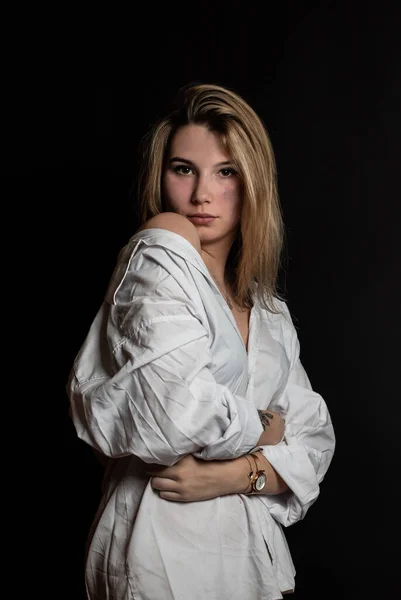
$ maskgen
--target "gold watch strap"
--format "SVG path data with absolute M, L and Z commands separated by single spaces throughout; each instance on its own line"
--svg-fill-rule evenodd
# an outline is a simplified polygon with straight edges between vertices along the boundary
M 254 481 L 257 477 L 257 465 L 255 460 L 255 468 L 253 468 L 249 459 L 247 455 L 244 455 L 249 465 L 250 470 L 248 474 L 249 483 L 243 493 L 245 494 L 247 493 L 251 493 L 253 489 L 253 483 Z M 248 492 L 249 487 L 252 489 Z
M 258 490 L 255 489 L 255 483 L 258 478 L 260 475 L 265 473 L 265 470 L 260 468 L 259 458 L 258 457 L 256 453 L 251 453 L 250 456 L 252 456 L 255 462 L 255 465 L 256 469 L 254 475 L 251 481 L 251 490 L 247 493 L 250 494 L 254 493 Z

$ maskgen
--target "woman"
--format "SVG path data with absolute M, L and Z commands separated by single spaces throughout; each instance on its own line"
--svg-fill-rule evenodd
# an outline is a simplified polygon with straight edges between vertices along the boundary
M 260 119 L 245 101 L 230 90 L 215 85 L 193 85 L 182 89 L 173 112 L 153 127 L 147 142 L 141 177 L 142 226 L 122 250 L 105 299 L 76 358 L 67 387 L 77 436 L 110 459 L 105 476 L 104 494 L 88 540 L 86 579 L 88 598 L 167 600 L 275 600 L 294 590 L 294 568 L 282 529 L 302 519 L 317 497 L 334 452 L 335 438 L 327 407 L 321 396 L 313 391 L 299 358 L 299 343 L 286 304 L 277 298 L 276 287 L 283 231 L 277 192 L 274 156 L 269 139 Z

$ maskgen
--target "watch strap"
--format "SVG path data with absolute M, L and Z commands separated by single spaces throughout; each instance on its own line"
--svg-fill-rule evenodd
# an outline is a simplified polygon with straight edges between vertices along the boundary
M 256 482 L 259 477 L 261 474 L 265 474 L 265 470 L 260 468 L 259 458 L 258 457 L 256 453 L 252 453 L 248 456 L 251 456 L 253 458 L 255 465 L 255 470 L 252 475 L 252 478 L 250 478 L 250 482 L 251 488 L 249 492 L 245 492 L 249 495 L 259 492 L 258 491 L 256 487 Z

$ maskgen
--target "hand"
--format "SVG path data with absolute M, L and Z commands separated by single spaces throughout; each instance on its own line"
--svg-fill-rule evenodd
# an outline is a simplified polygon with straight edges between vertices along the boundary
M 258 442 L 258 445 L 276 445 L 282 440 L 285 429 L 285 421 L 278 412 L 269 410 L 258 410 L 259 416 L 264 430 Z
M 173 466 L 165 467 L 158 465 L 147 465 L 146 472 L 152 477 L 151 482 L 152 488 L 158 491 L 161 498 L 172 501 L 183 502 L 193 502 L 210 499 L 228 493 L 224 490 L 223 481 L 218 477 L 219 472 L 223 476 L 224 464 L 227 461 L 204 461 L 197 459 L 191 455 L 187 455 Z

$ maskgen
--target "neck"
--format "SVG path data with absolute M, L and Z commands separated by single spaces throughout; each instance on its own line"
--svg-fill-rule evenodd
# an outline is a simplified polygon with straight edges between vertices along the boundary
M 201 245 L 201 255 L 208 269 L 218 281 L 219 283 L 224 285 L 226 280 L 226 268 L 227 260 L 231 246 L 225 245 L 211 248 L 206 245 Z

